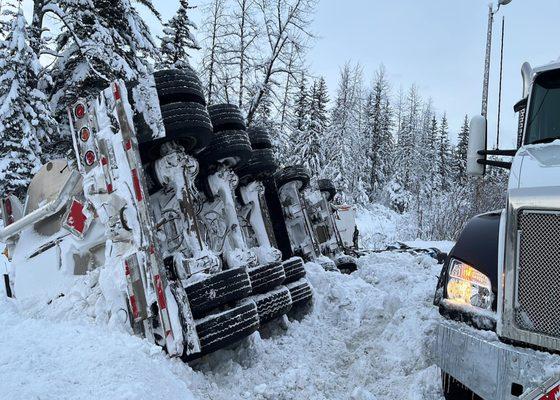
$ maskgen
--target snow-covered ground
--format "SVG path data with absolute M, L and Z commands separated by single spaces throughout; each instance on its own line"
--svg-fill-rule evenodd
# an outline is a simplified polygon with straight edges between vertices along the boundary
M 39 316 L 35 307 L 4 299 L 0 301 L 0 392 L 5 399 L 210 399 L 215 400 L 228 399 L 439 399 L 438 371 L 429 358 L 428 351 L 438 310 L 431 306 L 432 295 L 440 268 L 430 257 L 405 254 L 381 253 L 361 258 L 359 271 L 350 276 L 324 271 L 316 264 L 307 264 L 308 275 L 315 291 L 314 307 L 303 318 L 273 327 L 264 335 L 255 334 L 234 349 L 222 350 L 190 366 L 168 358 L 156 347 L 127 333 L 112 330 L 106 325 L 88 323 L 81 319 L 60 321 L 56 313 Z
M 440 267 L 430 256 L 385 252 L 360 258 L 358 271 L 351 275 L 326 272 L 317 264 L 307 263 L 306 268 L 314 290 L 314 305 L 307 313 L 271 326 L 229 349 L 219 351 L 190 365 L 168 357 L 158 347 L 118 329 L 103 316 L 96 274 L 89 275 L 74 291 L 48 305 L 8 299 L 0 292 L 0 398 L 5 399 L 179 399 L 189 400 L 272 399 L 345 399 L 361 400 L 406 398 L 411 399 L 440 399 L 438 370 L 428 356 L 438 312 L 432 305 L 432 297 Z M 407 232 L 405 218 L 381 207 L 358 213 L 358 225 L 366 248 L 381 248 L 398 240 L 413 239 L 412 232 Z M 415 240 L 406 242 L 412 246 L 437 247 L 449 252 L 452 242 L 433 243 Z

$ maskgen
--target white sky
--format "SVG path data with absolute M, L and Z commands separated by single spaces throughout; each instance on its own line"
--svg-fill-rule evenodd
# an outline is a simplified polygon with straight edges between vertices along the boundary
M 423 96 L 432 98 L 439 112 L 447 111 L 452 132 L 458 130 L 466 113 L 470 115 L 480 113 L 483 69 L 487 22 L 488 0 L 320 0 L 312 30 L 319 36 L 308 57 L 313 75 L 324 75 L 332 93 L 336 88 L 339 67 L 347 61 L 360 62 L 368 80 L 381 63 L 385 65 L 396 93 L 401 86 L 405 89 L 414 83 L 420 88 Z M 512 146 L 515 141 L 516 121 L 512 108 L 521 95 L 520 66 L 526 60 L 534 66 L 556 60 L 560 55 L 556 42 L 560 37 L 560 26 L 558 19 L 560 4 L 559 0 L 513 0 L 511 4 L 501 9 L 494 24 L 494 35 L 489 115 L 490 144 L 494 140 L 497 100 L 500 31 L 502 15 L 506 17 L 502 127 L 503 147 Z M 152 0 L 165 19 L 173 15 L 179 0 Z M 161 29 L 153 17 L 145 16 L 155 35 L 159 35 Z M 190 0 L 191 5 L 202 5 L 207 0 Z M 193 13 L 194 22 L 200 23 L 200 13 Z

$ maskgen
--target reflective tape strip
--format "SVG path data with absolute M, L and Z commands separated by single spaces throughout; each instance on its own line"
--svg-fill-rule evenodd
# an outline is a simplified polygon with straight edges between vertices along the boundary
M 133 183 L 134 190 L 136 195 L 136 198 L 139 202 L 143 200 L 143 195 L 141 187 L 138 173 L 137 169 L 132 169 L 131 171 Z
M 117 82 L 115 82 L 113 86 L 113 91 L 114 99 L 118 101 L 119 100 L 121 99 L 120 89 Z
M 131 305 L 132 313 L 135 320 L 137 320 L 139 317 L 139 312 L 135 296 L 133 294 L 129 296 L 129 300 Z
M 159 305 L 161 310 L 165 310 L 167 307 L 165 296 L 163 289 L 160 275 L 159 274 L 154 277 L 157 295 Z
M 173 337 L 171 329 L 171 325 L 168 313 L 165 295 L 164 292 L 160 275 L 159 274 L 154 276 L 154 278 L 156 289 L 158 302 L 160 310 L 160 314 L 162 319 L 162 322 L 166 337 Z

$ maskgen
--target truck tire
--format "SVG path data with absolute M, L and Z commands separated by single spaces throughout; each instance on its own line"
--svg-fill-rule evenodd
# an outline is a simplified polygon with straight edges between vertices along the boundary
M 233 104 L 216 104 L 208 107 L 208 111 L 214 127 L 214 132 L 220 132 L 230 130 L 246 130 L 246 126 L 245 121 L 238 106 Z
M 166 139 L 159 139 L 156 141 L 176 141 L 183 145 L 186 151 L 195 153 L 200 151 L 206 147 L 211 141 L 213 137 L 213 132 L 212 125 L 205 106 L 197 103 L 190 102 L 188 103 L 174 103 L 166 104 L 161 106 L 161 111 L 166 132 Z
M 256 304 L 259 316 L 260 324 L 264 324 L 282 316 L 289 312 L 292 307 L 292 300 L 290 292 L 288 288 L 283 286 L 264 294 L 257 295 L 250 297 Z
M 160 105 L 164 105 L 177 102 L 194 102 L 202 105 L 206 105 L 206 101 L 201 81 L 193 70 L 187 69 L 177 70 L 179 69 L 169 69 L 155 72 L 154 77 Z
M 203 168 L 212 170 L 214 166 L 217 167 L 219 163 L 225 160 L 229 160 L 228 164 L 234 167 L 239 166 L 245 163 L 250 159 L 252 150 L 246 132 L 237 130 L 235 131 L 224 131 L 216 134 L 208 146 L 200 153 L 199 160 Z M 206 171 L 210 173 L 213 171 Z
M 245 300 L 234 307 L 224 311 L 218 311 L 199 320 L 195 321 L 196 329 L 199 339 L 201 352 L 193 355 L 185 355 L 181 358 L 185 361 L 190 361 L 225 347 L 238 341 L 250 335 L 258 330 L 260 322 L 256 304 L 252 301 Z
M 281 263 L 267 263 L 269 264 L 259 265 L 248 269 L 247 271 L 250 278 L 252 293 L 256 294 L 260 293 L 264 293 L 280 285 L 284 282 L 286 277 L 285 274 L 284 269 Z
M 269 135 L 267 131 L 264 127 L 250 127 L 247 131 L 253 149 L 272 149 L 273 145 Z
M 189 285 L 185 288 L 192 312 L 194 318 L 201 318 L 207 312 L 224 304 L 245 298 L 251 293 L 251 282 L 245 268 L 236 268 L 223 271 L 207 278 Z
M 303 190 L 308 187 L 310 180 L 310 175 L 307 169 L 302 165 L 292 165 L 284 168 L 276 173 L 275 177 L 278 188 L 280 188 L 287 183 L 296 181 L 300 183 L 300 190 Z
M 318 187 L 321 192 L 327 194 L 327 200 L 330 201 L 334 198 L 337 192 L 333 182 L 329 179 L 321 179 L 319 180 L 318 181 Z
M 244 185 L 255 180 L 263 180 L 273 175 L 276 171 L 278 167 L 274 157 L 273 151 L 270 149 L 253 149 L 251 158 L 244 164 L 235 170 L 240 180 L 240 184 Z
M 312 289 L 307 279 L 303 278 L 297 281 L 288 284 L 285 286 L 289 289 L 292 300 L 292 308 L 303 306 L 308 304 L 311 302 L 313 295 Z
M 443 395 L 446 400 L 484 400 L 475 394 L 469 389 L 462 384 L 451 376 L 446 373 L 441 371 Z
M 297 281 L 300 279 L 305 277 L 306 273 L 304 266 L 304 260 L 300 257 L 294 257 L 283 262 L 284 269 L 286 278 L 284 283 L 289 283 Z

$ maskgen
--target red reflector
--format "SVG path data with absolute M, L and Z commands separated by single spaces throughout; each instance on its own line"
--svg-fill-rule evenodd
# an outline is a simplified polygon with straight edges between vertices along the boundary
M 137 303 L 134 295 L 130 295 L 129 298 L 132 311 L 132 312 L 134 319 L 137 319 L 139 316 L 139 312 Z
M 125 275 L 128 276 L 130 275 L 130 269 L 128 264 L 125 260 Z
M 114 96 L 115 100 L 121 100 L 120 89 L 117 83 L 115 83 L 114 86 Z
M 140 184 L 138 173 L 136 169 L 134 169 L 130 172 L 132 173 L 133 185 L 135 192 L 137 201 L 141 201 L 143 200 L 143 196 Z
M 6 213 L 11 216 L 13 212 L 11 202 L 12 201 L 8 198 L 6 198 L 4 203 L 5 207 Z
M 89 140 L 90 136 L 90 131 L 88 127 L 82 127 L 80 131 L 80 138 L 83 142 L 87 142 Z
M 95 158 L 95 153 L 92 151 L 90 150 L 85 153 L 84 159 L 87 166 L 91 166 L 95 162 L 96 156 Z
M 107 184 L 107 191 L 108 193 L 112 193 L 113 192 L 113 188 L 112 184 Z
M 155 252 L 155 247 L 156 246 L 152 245 L 150 247 L 150 254 L 154 254 Z
M 83 103 L 79 103 L 75 106 L 74 113 L 75 117 L 79 119 L 81 119 L 85 116 L 86 110 L 85 106 Z
M 130 139 L 128 139 L 125 143 L 125 150 L 127 150 L 127 151 L 131 149 L 132 148 L 132 144 Z
M 104 167 L 105 166 L 108 164 L 108 159 L 106 157 L 102 157 L 101 159 L 101 163 Z
M 166 303 L 165 295 L 164 294 L 161 279 L 159 274 L 154 277 L 156 289 L 160 310 L 163 310 L 167 308 Z
M 86 228 L 87 217 L 84 213 L 84 205 L 77 200 L 73 200 L 66 220 L 64 223 L 71 231 L 76 233 L 82 236 Z

